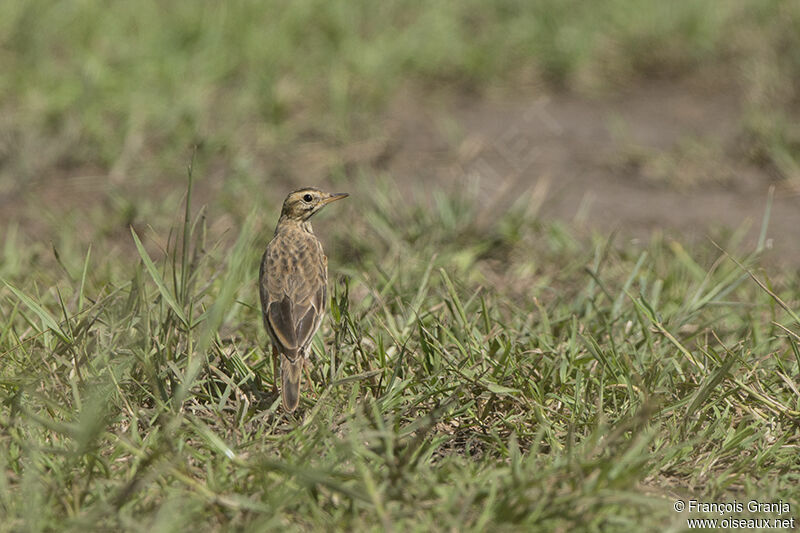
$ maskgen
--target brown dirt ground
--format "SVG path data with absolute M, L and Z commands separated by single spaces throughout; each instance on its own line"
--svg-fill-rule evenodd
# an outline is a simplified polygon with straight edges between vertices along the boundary
M 272 155 L 264 166 L 268 174 L 283 174 L 287 187 L 324 182 L 334 164 L 392 176 L 404 187 L 434 184 L 457 188 L 470 181 L 489 199 L 510 198 L 529 193 L 542 218 L 563 219 L 576 227 L 603 232 L 615 231 L 627 238 L 646 238 L 656 230 L 682 241 L 703 241 L 723 228 L 737 228 L 749 224 L 746 241 L 752 247 L 759 232 L 770 186 L 776 186 L 769 227 L 766 260 L 794 267 L 800 265 L 800 195 L 797 188 L 754 165 L 744 152 L 738 124 L 742 113 L 735 90 L 721 91 L 718 83 L 655 81 L 610 97 L 589 97 L 569 94 L 542 96 L 540 92 L 508 98 L 489 95 L 429 96 L 408 90 L 395 99 L 383 118 L 380 137 L 336 149 L 319 142 L 298 143 L 290 151 Z M 0 224 L 14 219 L 29 233 L 42 235 L 40 212 L 56 221 L 61 214 L 103 201 L 113 210 L 114 200 L 106 193 L 114 187 L 106 173 L 99 170 L 26 185 L 19 191 L 0 195 Z M 197 183 L 196 205 L 212 202 L 225 175 L 226 162 L 217 161 L 211 175 Z M 121 222 L 119 236 L 123 248 L 129 247 L 130 234 Z M 176 166 L 176 177 L 186 172 Z
M 737 122 L 742 114 L 734 91 L 724 91 L 692 82 L 653 82 L 613 97 L 597 98 L 563 95 L 498 102 L 487 99 L 463 102 L 440 109 L 423 111 L 407 98 L 396 103 L 389 119 L 392 148 L 386 165 L 399 180 L 438 182 L 454 185 L 466 179 L 474 179 L 489 198 L 499 192 L 512 196 L 532 189 L 542 217 L 562 219 L 582 228 L 605 232 L 616 231 L 629 238 L 644 238 L 656 231 L 683 241 L 704 241 L 724 228 L 735 229 L 748 226 L 744 245 L 754 247 L 761 227 L 770 187 L 775 186 L 765 257 L 766 261 L 793 266 L 800 264 L 800 195 L 798 189 L 765 169 L 755 166 L 743 151 Z

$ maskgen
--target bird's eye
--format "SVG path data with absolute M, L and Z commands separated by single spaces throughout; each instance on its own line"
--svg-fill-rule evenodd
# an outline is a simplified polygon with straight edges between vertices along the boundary
M 303 200 L 306 202 L 310 202 L 312 201 L 312 197 L 310 194 L 306 194 L 303 196 Z

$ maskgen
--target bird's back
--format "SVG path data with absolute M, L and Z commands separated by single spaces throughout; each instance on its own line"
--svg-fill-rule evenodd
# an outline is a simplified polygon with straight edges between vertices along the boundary
M 320 325 L 325 309 L 327 297 L 327 261 L 317 237 L 299 225 L 290 225 L 284 228 L 279 227 L 267 248 L 262 259 L 260 275 L 260 293 L 265 325 L 273 341 L 290 360 L 303 355 Z

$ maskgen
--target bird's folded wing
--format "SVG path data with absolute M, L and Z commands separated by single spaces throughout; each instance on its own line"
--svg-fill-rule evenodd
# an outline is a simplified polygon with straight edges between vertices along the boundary
M 327 269 L 324 255 L 318 242 L 311 236 L 304 233 L 296 234 L 278 234 L 270 244 L 263 257 L 260 275 L 260 290 L 265 323 L 273 338 L 282 345 L 283 351 L 288 357 L 292 357 L 307 346 L 320 325 L 325 310 L 327 294 Z
M 315 291 L 304 301 L 295 301 L 290 294 L 283 293 L 281 300 L 274 300 L 269 303 L 267 313 L 268 324 L 275 337 L 281 344 L 286 352 L 295 352 L 309 344 L 321 321 L 324 310 L 325 291 L 325 284 L 319 284 Z

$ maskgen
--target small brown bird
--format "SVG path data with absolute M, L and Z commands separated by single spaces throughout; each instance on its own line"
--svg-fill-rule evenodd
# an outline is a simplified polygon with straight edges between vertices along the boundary
M 348 197 L 347 193 L 329 194 L 312 187 L 306 187 L 290 193 L 284 201 L 280 218 L 273 238 L 268 245 L 261 261 L 259 281 L 263 320 L 272 343 L 273 365 L 276 389 L 278 377 L 278 359 L 280 363 L 281 391 L 285 411 L 292 412 L 298 407 L 301 375 L 314 334 L 320 327 L 327 303 L 327 259 L 309 221 L 310 217 L 331 202 Z

